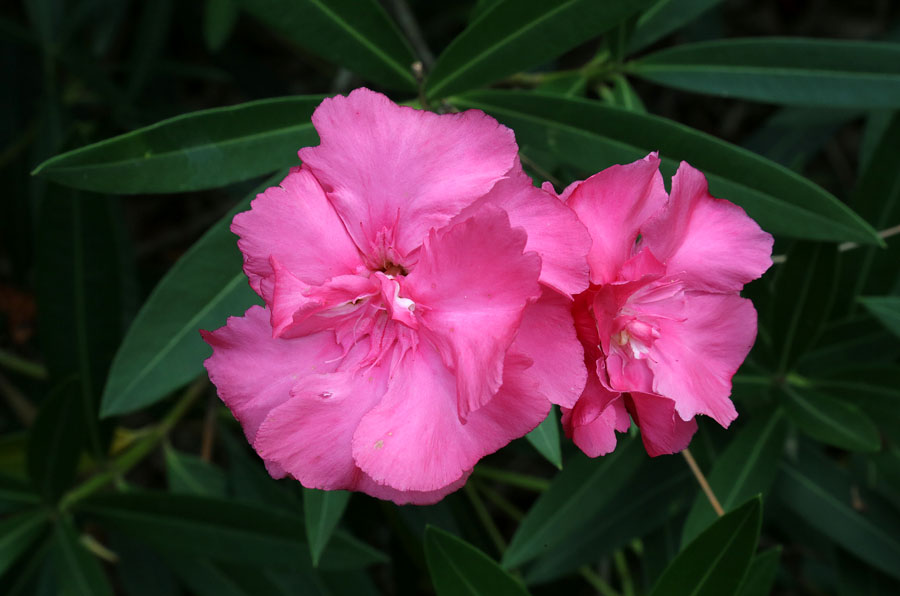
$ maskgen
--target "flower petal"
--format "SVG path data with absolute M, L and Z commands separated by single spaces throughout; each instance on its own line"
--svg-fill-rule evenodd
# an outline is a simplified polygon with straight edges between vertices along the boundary
M 433 348 L 424 343 L 417 349 L 408 351 L 397 366 L 382 401 L 363 417 L 353 439 L 353 457 L 359 467 L 375 481 L 401 491 L 436 491 L 455 483 L 471 470 L 479 459 L 532 430 L 547 416 L 550 404 L 521 373 L 531 362 L 522 357 L 510 356 L 505 364 L 504 384 L 493 399 L 462 423 L 457 414 L 455 378 Z
M 416 315 L 425 335 L 432 341 L 448 366 L 456 373 L 456 383 L 459 391 L 458 414 L 463 418 L 489 401 L 503 382 L 503 363 L 506 352 L 513 340 L 527 304 L 539 296 L 540 257 L 534 252 L 523 253 L 526 240 L 525 232 L 519 228 L 511 228 L 506 213 L 494 207 L 484 206 L 475 216 L 438 232 L 432 230 L 423 246 L 417 266 L 404 281 L 403 292 L 417 305 Z
M 591 272 L 591 283 L 604 284 L 616 281 L 619 269 L 632 256 L 642 224 L 665 204 L 666 194 L 659 168 L 660 159 L 653 153 L 643 159 L 626 165 L 615 165 L 592 176 L 573 189 L 566 203 L 575 211 L 590 233 L 593 242 L 588 256 Z
M 635 392 L 626 396 L 625 401 L 628 410 L 634 418 L 641 431 L 641 437 L 647 452 L 651 457 L 676 453 L 686 448 L 697 429 L 697 423 L 693 418 L 685 422 L 675 411 L 675 403 L 670 399 L 655 395 Z
M 251 203 L 251 210 L 236 215 L 230 229 L 240 237 L 238 245 L 244 256 L 244 270 L 248 277 L 252 288 L 268 302 L 272 297 L 261 289 L 261 281 L 273 275 L 270 258 L 274 256 L 281 265 L 305 284 L 318 285 L 335 276 L 354 272 L 363 264 L 360 255 L 334 210 L 328 202 L 321 187 L 308 170 L 296 168 L 277 186 L 268 188 Z
M 743 285 L 759 277 L 771 266 L 772 236 L 761 230 L 758 224 L 746 214 L 742 208 L 726 200 L 713 198 L 709 193 L 706 179 L 702 173 L 683 161 L 672 181 L 672 191 L 668 206 L 642 228 L 643 245 L 649 248 L 657 258 L 666 263 L 668 275 L 677 277 L 695 289 L 718 291 L 739 291 Z
M 610 453 L 615 449 L 617 443 L 616 432 L 625 432 L 629 429 L 631 422 L 620 394 L 609 391 L 602 386 L 593 374 L 587 382 L 586 390 L 573 409 L 563 408 L 562 424 L 566 435 L 589 457 L 596 457 Z
M 484 194 L 513 167 L 517 151 L 513 132 L 478 110 L 441 115 L 396 105 L 383 95 L 366 89 L 356 89 L 347 97 L 339 96 L 324 100 L 311 117 L 321 139 L 320 146 L 301 149 L 299 155 L 305 165 L 314 171 L 360 249 L 370 255 L 377 247 L 376 237 L 385 230 L 392 231 L 392 237 L 385 240 L 402 255 L 407 255 L 421 244 L 429 229 L 441 227 L 466 206 Z
M 313 374 L 333 371 L 337 364 L 330 362 L 341 356 L 342 351 L 335 341 L 333 333 L 327 331 L 292 340 L 273 338 L 267 309 L 254 305 L 241 317 L 230 317 L 225 327 L 212 332 L 201 331 L 203 338 L 213 349 L 213 354 L 204 363 L 212 382 L 216 385 L 219 396 L 241 423 L 248 440 L 253 443 L 259 427 L 271 411 L 289 399 L 291 389 L 298 380 Z

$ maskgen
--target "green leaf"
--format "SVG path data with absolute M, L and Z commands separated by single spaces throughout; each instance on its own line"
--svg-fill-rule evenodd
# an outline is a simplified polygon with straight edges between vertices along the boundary
M 559 423 L 557 414 L 555 408 L 551 408 L 550 412 L 543 422 L 525 436 L 531 445 L 552 464 L 561 470 L 562 468 L 562 458 L 559 434 Z
M 309 118 L 324 96 L 298 96 L 260 100 L 223 108 L 217 108 L 185 114 L 51 158 L 37 167 L 33 173 L 67 186 L 113 194 L 182 192 L 217 187 L 267 174 L 298 163 L 297 152 L 300 147 L 316 144 L 318 137 Z
M 771 596 L 778 569 L 782 548 L 778 546 L 758 554 L 754 557 L 740 590 L 737 596 Z
M 583 565 L 594 563 L 603 556 L 618 548 L 626 547 L 632 539 L 644 537 L 674 518 L 690 503 L 689 498 L 693 497 L 696 482 L 680 457 L 674 458 L 659 457 L 643 463 L 634 478 L 618 491 L 592 519 L 583 522 L 580 531 L 571 533 L 564 541 L 558 543 L 539 558 L 526 570 L 525 579 L 528 584 L 547 582 L 574 571 Z
M 461 108 L 480 108 L 514 129 L 519 144 L 548 148 L 565 161 L 589 175 L 613 164 L 636 160 L 657 149 L 662 153 L 664 173 L 673 174 L 678 160 L 685 160 L 703 171 L 709 181 L 712 194 L 738 203 L 768 231 L 777 235 L 828 240 L 851 240 L 871 244 L 880 242 L 874 230 L 836 198 L 815 184 L 783 167 L 750 152 L 680 124 L 659 117 L 622 110 L 595 101 L 513 91 L 481 91 L 450 99 L 451 103 Z
M 269 571 L 264 567 L 248 568 L 235 565 L 218 565 L 208 560 L 191 558 L 167 557 L 168 565 L 195 596 L 253 596 L 257 595 L 274 596 L 291 596 L 292 593 L 284 590 L 269 576 Z M 307 594 L 309 591 L 297 591 L 292 594 Z
M 318 566 L 320 558 L 328 543 L 347 506 L 351 493 L 347 491 L 325 491 L 314 489 L 304 489 L 304 497 L 303 501 L 306 526 L 306 535 L 309 543 L 313 566 Z
M 176 579 L 169 566 L 156 552 L 139 542 L 127 538 L 115 532 L 108 535 L 108 548 L 118 556 L 118 560 L 115 566 L 115 572 L 123 592 L 127 596 L 183 596 Z
M 48 515 L 45 510 L 33 510 L 3 519 L 0 523 L 0 578 L 31 545 L 37 540 L 47 527 Z
M 622 436 L 615 451 L 599 460 L 592 460 L 580 455 L 568 462 L 564 470 L 557 475 L 549 489 L 542 494 L 528 512 L 520 524 L 503 556 L 502 563 L 505 568 L 517 567 L 533 559 L 583 530 L 585 524 L 605 508 L 606 504 L 630 479 L 647 458 L 639 441 Z
M 685 548 L 669 565 L 652 590 L 651 596 L 717 596 L 736 593 L 746 574 L 756 549 L 761 524 L 762 510 L 762 498 L 756 497 L 734 511 L 723 516 Z
M 792 38 L 761 37 L 757 38 L 721 40 L 681 45 L 651 54 L 629 64 L 629 72 L 653 82 L 689 91 L 787 105 L 851 108 L 900 108 L 900 44 Z
M 237 0 L 243 9 L 303 48 L 323 58 L 345 67 L 362 77 L 390 88 L 407 91 L 416 91 L 417 85 L 411 67 L 416 58 L 410 46 L 380 4 L 374 0 Z
M 650 0 L 608 0 L 601 2 L 590 0 L 503 0 L 492 5 L 484 12 L 440 54 L 426 82 L 427 95 L 434 98 L 443 97 L 496 81 L 506 76 L 544 63 L 615 26 L 648 3 Z
M 428 526 L 425 531 L 424 546 L 429 570 L 437 596 L 484 595 L 498 596 L 507 595 L 523 596 L 528 594 L 527 590 L 515 579 L 484 553 L 462 540 L 433 526 Z
M 85 430 L 80 421 L 83 417 L 83 404 L 81 400 L 80 385 L 75 378 L 71 378 L 55 388 L 45 399 L 34 423 L 29 432 L 27 459 L 27 465 L 32 484 L 43 496 L 46 501 L 52 503 L 56 501 L 74 480 L 85 437 Z
M 633 88 L 626 78 L 620 75 L 614 75 L 612 78 L 612 85 L 609 87 L 602 87 L 600 90 L 600 95 L 605 102 L 611 106 L 625 110 L 645 114 L 646 109 L 640 97 Z
M 251 565 L 294 566 L 300 557 L 309 558 L 302 517 L 287 513 L 218 499 L 188 495 L 166 495 L 134 492 L 130 493 L 98 496 L 82 503 L 79 508 L 93 517 L 127 535 L 140 540 L 162 552 Z M 386 560 L 383 554 L 341 532 L 336 532 L 319 565 L 324 569 L 349 569 L 358 568 Z
M 77 532 L 68 518 L 59 517 L 54 529 L 51 556 L 59 596 L 112 596 L 113 592 L 98 560 L 86 550 L 79 540 Z
M 25 508 L 40 503 L 40 498 L 29 485 L 18 479 L 0 475 L 0 514 L 8 514 Z
M 187 383 L 202 372 L 202 362 L 209 354 L 209 349 L 199 335 L 198 329 L 214 329 L 224 324 L 228 316 L 241 315 L 258 300 L 248 285 L 241 268 L 242 258 L 229 227 L 235 213 L 248 209 L 249 203 L 257 194 L 283 177 L 281 172 L 260 185 L 204 234 L 179 260 L 158 284 L 132 323 L 114 359 L 102 400 L 101 417 L 130 412 L 158 401 L 171 392 Z
M 883 297 L 862 297 L 858 299 L 886 328 L 899 337 L 900 337 L 900 296 L 885 296 Z
M 881 439 L 877 428 L 868 416 L 854 404 L 843 401 L 817 391 L 800 387 L 786 385 L 781 388 L 785 397 L 784 405 L 790 418 L 805 434 L 824 443 L 852 451 L 870 452 L 879 450 L 881 446 Z
M 692 22 L 704 13 L 719 4 L 722 0 L 658 0 L 654 4 L 640 15 L 628 44 L 628 52 L 635 52 L 649 45 L 671 33 Z
M 777 488 L 778 499 L 793 513 L 840 546 L 870 564 L 895 578 L 900 578 L 900 517 L 895 510 L 872 494 L 863 490 L 824 456 L 811 450 L 802 450 L 799 464 L 784 464 Z M 854 494 L 865 506 L 864 511 L 853 507 Z
M 754 420 L 734 436 L 727 448 L 715 460 L 708 477 L 710 486 L 725 511 L 731 511 L 753 495 L 767 492 L 775 478 L 784 447 L 787 425 L 781 411 L 777 410 L 766 417 Z M 682 545 L 687 545 L 716 519 L 716 515 L 704 494 L 697 494 L 684 525 L 682 535 Z
M 254 452 L 248 453 L 247 443 L 242 434 L 239 440 L 225 429 L 221 429 L 221 436 L 228 458 L 228 483 L 231 495 L 238 500 L 268 508 L 273 507 L 292 513 L 301 509 L 301 501 L 293 492 L 287 489 L 284 483 L 275 481 L 266 471 L 262 461 Z
M 873 364 L 868 364 L 827 369 L 805 379 L 809 386 L 815 390 L 838 398 L 845 403 L 850 403 L 861 408 L 881 429 L 890 428 L 894 434 L 891 439 L 900 438 L 900 367 L 892 364 Z
M 207 48 L 213 52 L 218 52 L 224 45 L 230 37 L 237 22 L 240 12 L 235 0 L 206 0 L 204 5 L 203 24 L 203 35 Z
M 165 450 L 165 461 L 169 490 L 173 493 L 215 497 L 225 497 L 226 489 L 226 480 L 224 471 L 207 461 L 193 455 L 177 451 L 167 444 Z

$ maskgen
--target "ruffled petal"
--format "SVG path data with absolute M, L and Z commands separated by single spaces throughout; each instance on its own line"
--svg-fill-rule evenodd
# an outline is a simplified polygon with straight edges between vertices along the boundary
M 398 364 L 382 401 L 363 417 L 353 439 L 353 457 L 359 467 L 376 482 L 401 491 L 436 491 L 456 483 L 471 470 L 479 459 L 532 430 L 547 416 L 550 404 L 521 373 L 530 363 L 526 358 L 510 356 L 505 364 L 504 384 L 492 401 L 470 415 L 466 423 L 461 422 L 457 414 L 455 377 L 446 367 L 437 352 L 426 344 L 420 344 L 418 350 L 409 350 Z
M 333 371 L 336 366 L 334 360 L 341 356 L 341 349 L 335 342 L 333 333 L 327 331 L 292 340 L 273 338 L 267 309 L 254 305 L 241 317 L 230 317 L 225 327 L 212 332 L 201 331 L 203 338 L 213 349 L 213 354 L 204 363 L 212 382 L 216 385 L 219 396 L 241 423 L 248 440 L 253 443 L 261 424 L 271 411 L 290 399 L 291 389 L 302 379 L 311 375 Z
M 407 255 L 421 244 L 429 229 L 441 227 L 466 206 L 488 192 L 513 166 L 517 151 L 513 132 L 478 110 L 443 115 L 396 105 L 383 95 L 366 89 L 356 89 L 347 97 L 339 96 L 324 100 L 314 113 L 312 120 L 321 139 L 320 146 L 301 149 L 299 154 L 302 161 L 314 171 L 360 249 L 370 255 L 384 241 L 402 255 Z M 390 231 L 390 237 L 375 241 L 384 230 Z
M 612 166 L 590 177 L 572 190 L 567 203 L 578 215 L 589 231 L 593 242 L 588 256 L 591 282 L 595 284 L 604 284 L 616 281 L 621 266 L 632 256 L 642 224 L 664 205 L 667 197 L 659 169 L 660 160 L 655 153 L 631 164 Z
M 684 421 L 675 411 L 675 403 L 670 399 L 652 394 L 638 393 L 632 393 L 626 396 L 625 402 L 628 410 L 634 418 L 641 431 L 641 437 L 647 452 L 651 457 L 676 453 L 686 448 L 697 429 L 697 422 L 693 419 Z
M 356 489 L 370 495 L 380 499 L 393 501 L 396 505 L 430 505 L 438 502 L 446 496 L 464 486 L 472 471 L 468 470 L 456 481 L 440 489 L 432 491 L 401 491 L 386 485 L 379 484 L 360 471 L 360 476 Z
M 573 409 L 563 408 L 562 424 L 566 435 L 589 457 L 596 457 L 610 453 L 614 450 L 617 444 L 616 432 L 625 432 L 629 429 L 631 422 L 620 394 L 609 391 L 602 386 L 594 375 L 590 375 L 585 392 Z
M 726 200 L 713 198 L 709 193 L 706 179 L 702 173 L 683 161 L 672 181 L 672 191 L 667 208 L 644 225 L 642 244 L 651 250 L 658 259 L 666 263 L 668 276 L 676 276 L 695 289 L 718 291 L 738 291 L 747 283 L 759 277 L 771 266 L 772 236 L 766 232 L 738 206 Z
M 506 212 L 486 205 L 474 216 L 445 230 L 431 232 L 424 245 L 416 269 L 404 280 L 403 291 L 416 305 L 416 318 L 449 367 L 454 371 L 459 394 L 458 415 L 463 418 L 489 401 L 499 389 L 503 379 L 503 363 L 506 352 L 514 338 L 526 306 L 540 295 L 540 258 L 533 252 L 523 253 L 526 240 L 525 232 L 519 228 L 511 228 Z
M 249 279 L 251 287 L 267 301 L 271 301 L 271 294 L 261 287 L 261 281 L 273 275 L 270 258 L 273 257 L 296 278 L 309 285 L 318 285 L 334 276 L 353 273 L 362 265 L 361 256 L 334 210 L 328 202 L 322 189 L 310 172 L 296 167 L 278 186 L 268 188 L 251 203 L 251 210 L 236 215 L 230 229 L 240 237 L 238 245 L 244 256 L 244 270 Z

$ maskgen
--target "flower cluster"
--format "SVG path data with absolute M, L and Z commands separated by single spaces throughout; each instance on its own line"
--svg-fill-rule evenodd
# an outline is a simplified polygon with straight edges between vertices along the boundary
M 755 338 L 755 310 L 738 293 L 742 285 L 768 268 L 771 239 L 735 205 L 709 197 L 703 176 L 685 164 L 674 179 L 671 197 L 666 197 L 655 154 L 635 164 L 610 168 L 556 195 L 552 187 L 536 188 L 520 166 L 513 132 L 478 110 L 441 115 L 396 105 L 382 95 L 363 89 L 324 101 L 312 117 L 322 143 L 300 151 L 301 163 L 277 186 L 264 191 L 233 223 L 250 285 L 265 302 L 203 337 L 214 350 L 205 367 L 273 477 L 291 476 L 309 488 L 357 490 L 399 503 L 432 503 L 463 485 L 477 460 L 537 427 L 555 403 L 563 408 L 566 431 L 589 456 L 609 452 L 633 415 L 651 455 L 683 449 L 694 430 L 693 416 L 706 413 L 725 426 L 737 415 L 729 399 L 730 380 Z

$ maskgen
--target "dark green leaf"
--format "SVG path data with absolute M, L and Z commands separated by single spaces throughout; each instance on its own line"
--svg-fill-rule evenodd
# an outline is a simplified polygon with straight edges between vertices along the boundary
M 78 534 L 71 521 L 64 517 L 59 517 L 54 530 L 51 557 L 59 596 L 112 596 L 113 593 L 99 562 L 79 541 Z
M 658 0 L 652 6 L 642 13 L 638 20 L 627 47 L 630 52 L 635 52 L 649 45 L 695 20 L 701 15 L 721 2 L 723 0 Z
M 542 64 L 617 25 L 650 1 L 648 0 L 609 0 L 602 2 L 591 0 L 504 0 L 494 4 L 455 39 L 438 58 L 425 84 L 428 97 L 443 97 L 487 84 L 519 71 Z
M 781 411 L 777 410 L 767 417 L 754 420 L 736 435 L 725 450 L 715 459 L 708 480 L 711 488 L 725 511 L 731 511 L 753 495 L 767 492 L 775 478 L 779 465 L 786 437 L 787 425 Z M 716 515 L 704 494 L 698 494 L 685 522 L 682 535 L 682 545 L 687 545 L 716 519 Z
M 169 446 L 165 447 L 165 455 L 166 471 L 169 489 L 173 493 L 215 497 L 225 497 L 226 487 L 226 480 L 224 471 L 209 462 L 190 454 L 179 452 Z
M 657 83 L 689 91 L 788 105 L 852 108 L 900 108 L 900 44 L 830 40 L 762 37 L 758 38 L 721 40 L 681 45 L 652 54 L 630 64 L 630 72 Z
M 8 517 L 0 521 L 0 577 L 4 574 L 16 561 L 38 538 L 45 531 L 48 521 L 48 515 L 46 511 L 40 510 L 33 510 Z
M 900 338 L 900 296 L 895 297 L 891 296 L 889 297 L 861 297 L 859 300 L 885 327 Z
M 79 420 L 83 419 L 83 404 L 81 398 L 80 384 L 73 377 L 55 388 L 45 399 L 29 434 L 27 458 L 28 469 L 32 484 L 48 502 L 55 502 L 74 480 L 85 437 L 85 429 Z
M 771 596 L 778 569 L 782 548 L 779 546 L 758 554 L 754 557 L 740 590 L 737 596 Z
M 324 491 L 313 489 L 304 489 L 304 510 L 306 525 L 306 534 L 310 547 L 313 565 L 318 566 L 320 558 L 328 543 L 347 506 L 351 493 L 346 491 Z
M 526 435 L 526 438 L 536 450 L 558 469 L 562 469 L 562 458 L 559 434 L 559 422 L 555 407 L 550 412 L 543 422 L 537 427 Z
M 723 516 L 686 547 L 670 564 L 651 592 L 651 596 L 718 596 L 736 593 L 745 577 L 756 549 L 760 528 L 762 512 L 762 501 L 758 496 L 734 511 Z
M 611 106 L 630 111 L 641 113 L 646 113 L 646 109 L 640 97 L 625 77 L 620 75 L 615 75 L 612 80 L 612 86 L 601 88 L 600 93 L 604 101 Z
M 134 36 L 131 66 L 131 74 L 128 86 L 128 96 L 132 101 L 137 98 L 150 80 L 152 69 L 162 53 L 171 20 L 173 0 L 155 0 L 141 4 L 141 12 L 136 24 L 136 31 Z
M 278 174 L 262 184 L 208 230 L 181 258 L 158 284 L 136 317 L 115 357 L 103 395 L 101 415 L 106 416 L 130 412 L 158 401 L 202 372 L 202 362 L 209 354 L 209 349 L 199 335 L 198 329 L 214 329 L 224 324 L 228 316 L 239 315 L 257 301 L 241 269 L 242 260 L 235 238 L 228 229 L 235 213 L 246 209 L 257 193 L 274 184 L 283 176 Z
M 287 489 L 283 484 L 272 479 L 265 469 L 262 460 L 255 454 L 248 453 L 247 443 L 243 438 L 237 439 L 230 433 L 223 430 L 221 436 L 228 455 L 228 482 L 231 494 L 238 500 L 265 507 L 274 507 L 292 513 L 300 511 L 301 505 L 300 498 Z
M 424 543 L 427 562 L 433 585 L 438 596 L 459 596 L 463 595 L 476 596 L 489 594 L 493 596 L 510 595 L 523 596 L 529 594 L 525 588 L 495 562 L 479 550 L 462 540 L 433 526 L 429 526 L 426 530 Z
M 236 0 L 245 10 L 305 49 L 351 70 L 364 78 L 395 89 L 414 91 L 417 86 L 411 67 L 416 60 L 411 48 L 396 26 L 376 0 Z
M 203 26 L 203 34 L 207 47 L 213 52 L 220 50 L 230 37 L 238 18 L 240 12 L 235 0 L 206 0 L 204 7 Z
M 811 159 L 828 143 L 841 128 L 860 116 L 863 112 L 856 110 L 844 110 L 785 107 L 776 112 L 742 142 L 742 146 L 798 172 L 802 172 Z
M 156 552 L 139 542 L 127 538 L 116 533 L 112 533 L 109 537 L 109 548 L 119 557 L 114 569 L 124 592 L 128 596 L 182 596 L 182 592 L 170 567 Z
M 502 563 L 505 568 L 517 567 L 539 556 L 544 552 L 583 530 L 586 523 L 595 517 L 629 480 L 635 474 L 646 457 L 640 442 L 623 436 L 619 438 L 619 445 L 613 453 L 596 461 L 579 455 L 567 464 L 564 470 L 556 476 L 549 489 L 542 494 L 523 519 L 504 554 Z
M 39 503 L 40 498 L 29 485 L 18 479 L 0 475 L 0 514 L 8 514 Z
M 323 96 L 300 96 L 261 100 L 224 108 L 216 108 L 181 115 L 135 131 L 56 156 L 38 166 L 34 173 L 71 187 L 117 194 L 179 192 L 224 186 L 233 182 L 250 179 L 298 163 L 297 152 L 300 147 L 316 144 L 318 137 L 309 118 Z
M 900 517 L 895 510 L 872 495 L 863 491 L 830 461 L 820 454 L 804 449 L 799 464 L 785 464 L 776 488 L 779 498 L 791 511 L 837 544 L 873 566 L 896 578 L 900 578 Z M 854 496 L 865 506 L 861 509 L 854 508 Z
M 838 398 L 842 401 L 857 406 L 870 416 L 880 428 L 890 428 L 895 433 L 893 438 L 900 438 L 900 368 L 897 364 L 872 364 L 846 366 L 824 370 L 805 380 L 812 389 Z
M 663 169 L 668 174 L 673 173 L 678 160 L 685 160 L 706 173 L 713 196 L 726 198 L 739 204 L 769 232 L 786 236 L 830 240 L 851 240 L 872 244 L 878 243 L 874 230 L 836 198 L 804 178 L 762 157 L 680 124 L 658 117 L 626 111 L 588 100 L 557 97 L 532 93 L 501 91 L 482 91 L 452 99 L 453 105 L 483 109 L 514 129 L 519 143 L 548 148 L 588 176 L 610 165 L 639 159 L 658 149 L 663 157 Z
M 217 565 L 208 560 L 191 558 L 168 557 L 168 564 L 190 591 L 197 596 L 253 596 L 257 594 L 268 596 L 287 596 L 273 581 L 266 576 L 265 568 L 261 566 L 250 570 L 238 569 L 233 565 Z
M 808 388 L 786 385 L 781 388 L 785 397 L 784 404 L 789 417 L 803 432 L 811 437 L 827 444 L 853 451 L 877 451 L 881 445 L 881 439 L 876 426 L 867 415 L 855 405 Z
M 163 552 L 254 565 L 294 566 L 300 557 L 310 557 L 305 538 L 304 524 L 301 518 L 284 512 L 216 499 L 185 495 L 164 495 L 153 493 L 128 493 L 95 497 L 79 506 L 86 513 L 120 531 L 144 542 Z M 319 565 L 324 569 L 347 569 L 357 568 L 386 560 L 381 553 L 341 532 L 336 532 Z

